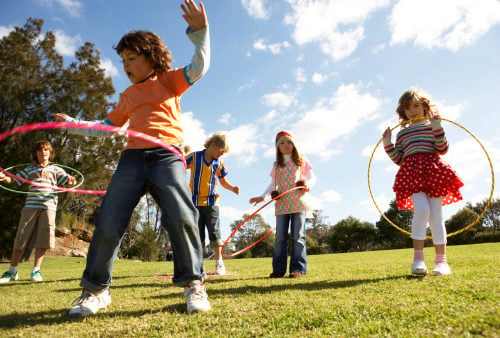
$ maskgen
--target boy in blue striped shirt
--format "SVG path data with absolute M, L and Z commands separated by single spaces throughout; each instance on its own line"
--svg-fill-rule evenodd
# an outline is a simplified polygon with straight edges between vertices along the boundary
M 27 246 L 33 244 L 35 249 L 35 260 L 31 275 L 31 282 L 42 282 L 40 267 L 47 250 L 55 247 L 55 219 L 57 204 L 57 194 L 50 187 L 57 186 L 74 185 L 76 179 L 65 172 L 61 167 L 54 165 L 50 162 L 54 156 L 54 151 L 49 141 L 38 141 L 33 145 L 32 156 L 35 163 L 26 167 L 15 176 L 44 186 L 29 185 L 29 193 L 21 213 L 19 224 L 14 242 L 10 268 L 0 277 L 0 283 L 7 283 L 18 279 L 18 264 Z M 20 186 L 21 182 L 0 172 L 0 180 L 9 183 L 13 181 Z

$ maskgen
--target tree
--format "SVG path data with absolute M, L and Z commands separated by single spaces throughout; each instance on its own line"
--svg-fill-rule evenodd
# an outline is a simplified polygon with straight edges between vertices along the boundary
M 236 251 L 238 251 L 250 245 L 267 233 L 271 230 L 270 225 L 266 223 L 260 214 L 256 214 L 245 223 L 232 237 L 230 243 Z M 257 249 L 256 247 L 262 244 L 265 248 L 269 246 L 269 241 L 272 241 L 272 234 L 252 248 L 254 253 L 259 255 L 266 251 L 265 249 Z M 241 220 L 237 220 L 230 225 L 231 230 L 233 231 L 250 215 L 244 214 Z M 245 255 L 239 255 L 239 257 L 243 257 L 252 255 L 252 250 Z
M 480 231 L 489 231 L 494 232 L 500 229 L 500 199 L 493 199 L 491 202 L 489 207 L 486 212 L 481 219 L 479 225 L 475 225 L 475 227 L 478 227 Z M 472 210 L 478 214 L 481 214 L 485 207 L 488 200 L 487 199 L 478 203 L 474 206 L 470 203 L 466 203 L 466 207 Z
M 380 248 L 388 249 L 412 247 L 412 241 L 410 237 L 392 226 L 386 219 L 381 216 L 379 221 L 375 224 L 377 232 L 377 241 Z M 397 209 L 396 202 L 395 200 L 391 201 L 389 209 L 383 214 L 395 224 L 404 230 L 411 231 L 411 223 L 413 214 L 413 210 L 401 210 Z
M 329 241 L 331 247 L 334 252 L 365 251 L 367 250 L 367 245 L 375 239 L 376 233 L 374 226 L 368 222 L 363 222 L 351 216 L 347 218 L 340 221 L 332 227 Z
M 328 242 L 328 238 L 330 234 L 330 230 L 331 226 L 325 222 L 328 217 L 323 215 L 323 210 L 315 210 L 312 214 L 312 218 L 306 220 L 306 226 L 309 226 L 309 229 L 306 230 L 307 235 L 309 236 L 320 245 Z
M 0 133 L 20 125 L 51 120 L 52 114 L 60 112 L 90 120 L 103 118 L 112 106 L 107 100 L 114 92 L 111 80 L 100 66 L 100 54 L 89 41 L 75 53 L 76 60 L 68 68 L 64 68 L 63 58 L 55 50 L 55 35 L 49 31 L 42 37 L 43 20 L 30 18 L 23 27 L 15 27 L 11 33 L 0 40 L 0 119 Z M 46 139 L 51 142 L 56 152 L 55 163 L 60 163 L 79 170 L 85 177 L 84 188 L 89 189 L 105 190 L 112 172 L 124 143 L 123 138 L 95 138 L 68 135 L 65 130 L 43 130 L 13 135 L 0 143 L 0 156 L 3 168 L 31 161 L 30 151 L 33 143 L 40 139 Z M 8 193 L 0 195 L 0 217 L 3 225 L 0 238 L 0 257 L 9 256 L 18 221 L 19 214 L 24 202 L 24 195 Z M 71 205 L 82 205 L 93 206 L 94 196 L 59 193 L 59 209 L 66 209 Z M 85 214 L 89 217 L 95 212 L 89 209 Z
M 472 223 L 472 222 L 478 218 L 478 214 L 472 210 L 468 208 L 463 208 L 445 222 L 447 233 L 451 233 L 459 230 L 463 228 L 468 224 Z M 447 242 L 449 245 L 458 244 L 467 244 L 474 243 L 474 239 L 478 231 L 478 227 L 473 227 L 469 229 L 454 236 L 448 237 Z

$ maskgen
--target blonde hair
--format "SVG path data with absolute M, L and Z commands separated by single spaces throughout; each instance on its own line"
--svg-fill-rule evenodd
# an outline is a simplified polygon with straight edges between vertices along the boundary
M 206 140 L 204 146 L 206 149 L 209 148 L 212 143 L 213 143 L 218 147 L 222 149 L 223 149 L 224 153 L 228 153 L 230 149 L 228 143 L 226 139 L 226 135 L 221 132 L 216 132 L 210 137 Z
M 408 119 L 404 110 L 408 109 L 412 102 L 418 102 L 422 104 L 424 109 L 424 113 L 425 117 L 428 117 L 430 112 L 431 113 L 435 112 L 435 105 L 431 102 L 429 94 L 422 90 L 417 88 L 411 88 L 406 90 L 399 99 L 398 104 L 396 111 L 398 115 L 400 120 L 403 121 L 408 120 Z

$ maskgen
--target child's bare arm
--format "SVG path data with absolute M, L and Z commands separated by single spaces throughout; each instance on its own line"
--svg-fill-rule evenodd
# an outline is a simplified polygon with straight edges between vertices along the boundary
M 239 195 L 240 189 L 238 186 L 234 186 L 228 181 L 224 178 L 220 178 L 219 180 L 223 188 L 224 187 L 226 189 L 231 191 L 238 195 Z
M 186 21 L 191 29 L 194 31 L 200 30 L 208 25 L 208 22 L 204 6 L 202 2 L 199 3 L 200 9 L 198 8 L 193 0 L 185 0 L 184 3 L 186 4 L 181 4 L 181 7 L 184 13 L 183 17 Z

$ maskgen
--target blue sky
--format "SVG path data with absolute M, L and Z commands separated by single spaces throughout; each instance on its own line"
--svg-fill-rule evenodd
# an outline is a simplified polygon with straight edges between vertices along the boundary
M 269 174 L 275 154 L 274 135 L 284 128 L 294 133 L 297 147 L 311 162 L 318 179 L 310 194 L 317 207 L 322 209 L 329 223 L 333 224 L 351 215 L 363 221 L 376 222 L 380 217 L 371 200 L 367 184 L 367 169 L 370 156 L 384 129 L 397 123 L 395 110 L 398 98 L 409 87 L 416 86 L 429 92 L 440 108 L 442 116 L 463 125 L 478 137 L 487 149 L 495 168 L 500 167 L 499 106 L 500 80 L 500 2 L 493 0 L 336 0 L 332 1 L 292 0 L 205 0 L 211 33 L 212 63 L 207 75 L 187 92 L 181 101 L 186 141 L 195 150 L 201 149 L 205 139 L 215 131 L 226 131 L 230 140 L 231 152 L 223 156 L 229 169 L 228 181 L 241 187 L 239 197 L 220 187 L 223 237 L 229 235 L 229 224 L 254 209 L 248 202 L 249 198 L 261 194 L 270 182 Z M 102 66 L 112 78 L 117 94 L 131 85 L 121 69 L 120 60 L 112 48 L 128 30 L 147 29 L 161 35 L 173 54 L 175 67 L 184 66 L 191 58 L 193 47 L 184 34 L 186 25 L 181 16 L 180 0 L 120 1 L 36 0 L 3 0 L 0 9 L 0 36 L 4 36 L 16 25 L 23 26 L 29 16 L 45 19 L 44 31 L 52 30 L 57 36 L 56 48 L 68 64 L 72 61 L 75 50 L 86 41 L 92 41 L 101 54 Z M 490 196 L 491 176 L 487 159 L 479 145 L 466 132 L 452 124 L 443 122 L 451 147 L 444 159 L 454 167 L 465 181 L 463 199 L 474 203 Z M 379 207 L 384 211 L 393 197 L 392 184 L 397 168 L 379 148 L 375 154 L 371 172 L 372 190 Z M 443 208 L 445 220 L 464 206 L 463 202 Z M 273 206 L 261 213 L 274 228 Z M 495 198 L 500 196 L 497 182 Z

